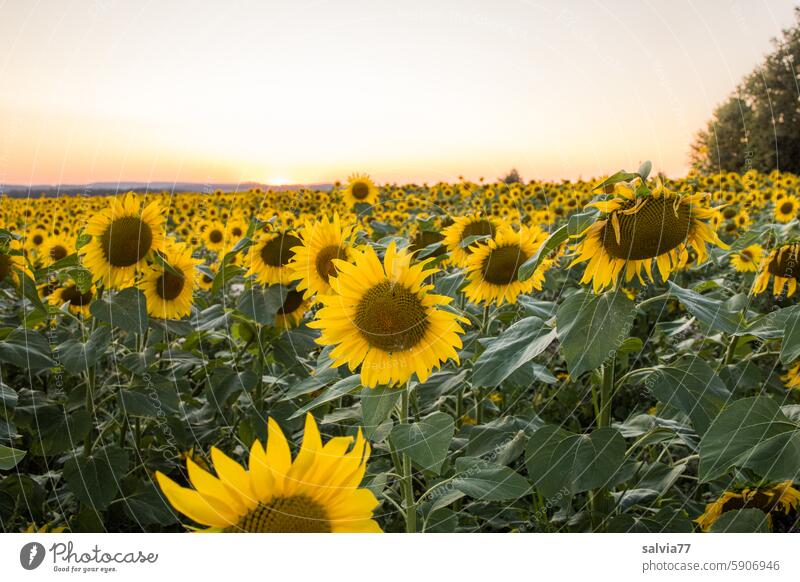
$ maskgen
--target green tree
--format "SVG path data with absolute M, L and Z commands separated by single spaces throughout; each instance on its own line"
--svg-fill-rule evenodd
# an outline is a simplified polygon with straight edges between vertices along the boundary
M 698 133 L 691 147 L 690 158 L 694 167 L 705 172 L 732 171 L 743 172 L 753 169 L 766 172 L 776 169 L 800 174 L 800 54 L 800 8 L 795 8 L 796 24 L 782 32 L 781 38 L 773 39 L 774 50 L 740 84 L 728 99 L 716 108 L 706 127 Z

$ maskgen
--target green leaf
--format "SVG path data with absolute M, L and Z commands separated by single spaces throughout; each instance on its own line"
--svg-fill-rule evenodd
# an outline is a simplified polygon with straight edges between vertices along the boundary
M 209 403 L 218 408 L 223 408 L 230 398 L 234 395 L 244 391 L 245 392 L 252 390 L 257 384 L 259 379 L 256 373 L 252 370 L 248 369 L 244 369 L 238 372 L 234 369 L 224 368 L 216 368 L 210 378 L 208 397 Z
M 648 160 L 642 163 L 637 171 L 638 176 L 640 177 L 642 181 L 646 181 L 649 175 L 652 170 L 652 162 Z
M 26 271 L 22 270 L 18 270 L 17 272 L 20 282 L 20 291 L 23 296 L 31 302 L 36 309 L 45 314 L 48 312 L 48 311 L 41 299 L 35 281 L 30 277 Z
M 133 333 L 143 334 L 148 326 L 148 319 L 145 295 L 138 288 L 127 288 L 115 294 L 103 297 L 91 303 L 90 308 L 90 313 L 100 321 L 105 322 L 124 330 Z
M 691 315 L 710 329 L 730 334 L 744 331 L 745 325 L 741 314 L 726 309 L 725 305 L 721 300 L 705 296 L 690 290 L 683 288 L 668 280 L 669 292 L 675 296 Z
M 627 337 L 632 325 L 635 313 L 635 304 L 621 292 L 612 291 L 599 296 L 585 293 L 577 293 L 567 298 L 557 309 L 557 330 L 562 354 L 566 361 L 570 375 L 576 379 L 581 373 L 596 369 L 612 356 Z
M 165 500 L 154 486 L 153 487 L 125 498 L 125 511 L 139 526 L 152 525 L 168 526 L 178 522 L 177 518 L 169 503 Z
M 415 465 L 424 470 L 429 470 L 438 475 L 445 459 L 454 434 L 454 421 L 447 413 L 435 412 L 414 424 L 399 424 L 394 426 L 391 431 L 390 440 L 398 452 L 407 454 Z
M 486 348 L 474 364 L 473 383 L 477 386 L 491 387 L 498 386 L 516 370 L 543 352 L 552 342 L 556 336 L 556 331 L 549 327 L 545 326 L 544 321 L 537 317 L 533 316 L 519 320 L 507 329 L 499 337 L 486 341 Z
M 782 345 L 781 346 L 780 359 L 783 364 L 788 366 L 794 363 L 800 356 L 800 310 L 795 309 L 787 317 L 784 324 Z
M 91 289 L 93 282 L 93 277 L 91 272 L 84 268 L 78 267 L 69 269 L 67 273 L 74 282 L 77 288 L 80 293 L 86 293 Z
M 688 415 L 694 428 L 700 435 L 704 434 L 721 409 L 732 396 L 725 385 L 710 366 L 704 360 L 694 357 L 687 357 L 670 366 L 661 368 L 653 374 L 658 378 L 651 388 L 654 394 L 662 403 L 673 406 Z
M 714 523 L 710 528 L 710 532 L 715 533 L 771 533 L 771 528 L 768 519 L 768 515 L 759 509 L 753 508 L 746 509 L 730 510 L 722 514 Z
M 19 328 L 12 331 L 0 344 L 0 361 L 25 369 L 37 372 L 56 366 L 56 362 L 52 359 L 50 345 L 45 336 L 37 332 Z
M 272 325 L 278 311 L 283 305 L 288 289 L 280 285 L 272 285 L 265 288 L 253 287 L 242 293 L 236 309 L 250 319 L 262 325 Z
M 8 447 L 4 445 L 0 444 L 0 470 L 9 470 L 13 468 L 23 459 L 26 454 L 26 451 Z
M 373 389 L 367 388 L 363 389 L 360 396 L 363 424 L 365 436 L 368 440 L 372 440 L 375 435 L 376 430 L 390 415 L 401 395 L 402 389 L 384 386 L 380 386 Z
M 608 527 L 609 533 L 692 533 L 695 528 L 684 511 L 669 506 L 661 509 L 654 515 L 636 516 L 629 514 L 622 514 L 611 520 Z
M 594 222 L 598 214 L 596 210 L 592 209 L 587 211 L 571 215 L 567 224 L 557 229 L 544 241 L 535 254 L 521 265 L 518 271 L 518 280 L 523 281 L 529 279 L 533 275 L 544 259 L 570 238 L 579 235 L 589 226 Z
M 38 409 L 31 424 L 31 432 L 36 435 L 29 446 L 31 454 L 38 456 L 50 456 L 58 454 L 78 446 L 89 432 L 92 426 L 92 418 L 88 411 L 82 409 L 69 413 L 59 406 L 50 405 Z
M 517 500 L 529 494 L 531 489 L 529 482 L 523 477 L 511 469 L 505 466 L 484 462 L 479 459 L 475 459 L 476 463 L 470 466 L 462 462 L 466 459 L 462 457 L 456 467 L 461 469 L 458 475 L 453 479 L 453 487 L 468 496 L 481 501 L 496 501 Z
M 0 410 L 12 409 L 16 407 L 18 400 L 18 396 L 15 390 L 0 381 Z
M 121 480 L 128 468 L 129 461 L 127 452 L 114 446 L 108 446 L 94 451 L 88 458 L 82 456 L 73 456 L 65 462 L 63 470 L 63 477 L 69 489 L 81 501 L 99 511 L 104 510 L 116 497 L 120 493 Z
M 225 284 L 236 276 L 244 274 L 246 270 L 241 267 L 234 265 L 223 263 L 219 268 L 213 280 L 210 294 L 215 295 L 219 290 L 223 288 Z
M 766 396 L 757 396 L 736 401 L 722 410 L 701 440 L 700 451 L 699 478 L 704 483 L 725 475 L 733 468 L 750 469 L 768 481 L 797 480 L 800 476 L 800 426 L 785 415 L 775 401 Z
M 75 374 L 85 371 L 90 367 L 95 365 L 105 354 L 111 340 L 111 329 L 106 326 L 98 326 L 90 335 L 86 343 L 70 338 L 56 348 L 58 357 L 60 362 L 68 373 Z
M 593 190 L 599 190 L 603 188 L 604 192 L 606 188 L 621 182 L 628 182 L 640 176 L 640 173 L 633 173 L 620 170 L 593 188 Z
M 557 494 L 561 490 L 565 488 L 571 495 L 606 485 L 623 464 L 626 446 L 621 434 L 614 428 L 600 428 L 589 434 L 575 434 L 553 425 L 545 425 L 534 433 L 530 439 L 526 451 L 526 463 L 529 477 L 546 497 Z
M 299 418 L 312 410 L 323 404 L 339 398 L 354 391 L 360 384 L 360 376 L 356 374 L 338 381 L 328 388 L 311 402 L 297 410 L 289 419 Z

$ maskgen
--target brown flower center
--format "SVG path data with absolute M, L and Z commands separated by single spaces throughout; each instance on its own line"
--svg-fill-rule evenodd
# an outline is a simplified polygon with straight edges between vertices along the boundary
M 315 265 L 318 275 L 327 283 L 330 277 L 336 277 L 338 272 L 332 260 L 335 259 L 347 260 L 347 250 L 337 245 L 330 245 L 320 250 L 317 255 L 315 261 Z
M 792 202 L 790 201 L 785 201 L 780 207 L 780 213 L 786 215 L 795 213 L 794 212 L 794 206 Z
M 295 312 L 303 303 L 303 294 L 295 290 L 290 290 L 286 296 L 282 306 L 278 312 L 281 315 L 286 315 Z
M 331 525 L 326 511 L 318 502 L 304 495 L 287 497 L 280 497 L 272 499 L 268 504 L 261 503 L 241 519 L 237 525 L 228 528 L 228 532 L 259 533 L 331 533 Z
M 362 335 L 371 346 L 387 352 L 395 352 L 407 350 L 418 344 L 424 336 L 429 324 L 425 307 L 418 296 L 407 288 L 396 283 L 385 281 L 373 287 L 364 293 L 356 309 L 355 324 Z
M 516 244 L 503 246 L 496 249 L 492 249 L 483 264 L 482 269 L 483 278 L 486 282 L 497 285 L 508 285 L 517 279 L 518 271 L 521 265 L 529 258 L 525 252 Z
M 185 285 L 185 277 L 182 277 L 168 271 L 164 271 L 160 277 L 156 281 L 156 292 L 163 300 L 168 301 L 176 299 L 181 293 Z
M 368 183 L 362 181 L 358 181 L 353 184 L 351 188 L 351 192 L 353 196 L 356 200 L 364 200 L 369 196 L 370 188 Z
M 619 222 L 619 240 L 612 223 L 613 216 L 609 216 L 600 234 L 601 240 L 605 251 L 614 258 L 629 260 L 638 260 L 651 259 L 676 248 L 686 240 L 691 226 L 691 212 L 688 205 L 680 204 L 676 207 L 673 200 L 661 198 L 647 198 L 634 214 L 624 214 L 618 211 L 614 213 Z
M 496 230 L 494 225 L 491 221 L 484 219 L 478 219 L 466 225 L 463 230 L 461 237 L 462 242 L 472 236 L 487 236 L 494 237 Z M 467 254 L 471 254 L 473 251 L 469 246 L 463 249 Z
M 209 233 L 208 237 L 210 242 L 217 244 L 223 241 L 224 236 L 222 232 L 218 229 L 212 229 Z
M 89 304 L 93 298 L 93 294 L 90 290 L 85 293 L 80 292 L 76 285 L 71 285 L 65 288 L 64 288 L 61 294 L 61 298 L 63 302 L 68 302 L 72 306 L 81 307 Z
M 0 282 L 6 279 L 5 278 L 11 274 L 13 266 L 12 262 L 11 257 L 5 254 L 0 254 Z
M 266 265 L 275 267 L 279 267 L 287 264 L 294 254 L 292 248 L 301 244 L 301 241 L 296 237 L 292 235 L 284 233 L 273 238 L 264 244 L 261 249 L 260 254 L 261 258 Z
M 787 245 L 782 247 L 768 265 L 767 270 L 772 275 L 787 278 L 798 278 L 800 274 L 800 269 L 798 266 L 798 261 L 800 253 L 800 245 Z
M 152 248 L 153 234 L 150 226 L 139 218 L 134 216 L 126 216 L 112 221 L 100 238 L 101 248 L 106 259 L 112 267 L 128 267 L 136 264 L 144 258 Z
M 55 245 L 50 249 L 49 254 L 50 258 L 54 261 L 58 261 L 64 258 L 68 255 L 68 250 L 64 246 L 60 245 Z
M 418 252 L 435 243 L 441 242 L 445 237 L 440 233 L 435 231 L 429 231 L 421 230 L 416 233 L 409 249 L 413 252 Z M 446 253 L 446 249 L 443 245 L 425 257 L 425 258 L 441 256 Z

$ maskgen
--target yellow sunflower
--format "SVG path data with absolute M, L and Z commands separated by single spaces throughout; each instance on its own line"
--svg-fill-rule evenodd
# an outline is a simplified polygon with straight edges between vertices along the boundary
M 140 199 L 132 192 L 111 201 L 108 207 L 102 210 L 89 220 L 85 233 L 92 236 L 92 241 L 80 249 L 85 266 L 91 271 L 96 280 L 100 279 L 107 288 L 122 288 L 132 285 L 137 273 L 145 266 L 147 257 L 152 250 L 161 248 L 164 241 L 164 214 L 158 201 L 151 202 L 143 208 Z
M 336 345 L 330 354 L 336 367 L 347 364 L 352 372 L 361 364 L 361 382 L 364 386 L 391 385 L 407 381 L 414 372 L 422 383 L 427 379 L 433 369 L 449 358 L 458 363 L 456 348 L 463 347 L 459 335 L 465 332 L 459 323 L 468 321 L 441 307 L 451 303 L 451 298 L 431 293 L 433 286 L 424 281 L 436 271 L 425 268 L 429 260 L 411 265 L 412 255 L 404 250 L 397 250 L 393 241 L 387 249 L 382 264 L 373 247 L 367 247 L 362 251 L 354 251 L 354 262 L 335 261 L 340 275 L 330 281 L 335 293 L 319 298 L 324 306 L 310 326 L 321 330 L 321 336 L 317 341 L 322 345 Z
M 218 253 L 224 249 L 226 241 L 226 230 L 224 225 L 218 221 L 212 220 L 203 224 L 201 228 L 202 244 L 207 249 Z
M 292 277 L 298 281 L 297 289 L 305 292 L 305 297 L 309 298 L 315 294 L 323 295 L 332 292 L 329 280 L 337 274 L 334 259 L 349 261 L 351 257 L 351 249 L 350 240 L 352 233 L 352 226 L 342 227 L 339 214 L 335 213 L 331 222 L 326 218 L 313 222 L 308 221 L 298 234 L 303 244 L 293 248 L 294 256 L 289 265 L 292 272 Z
M 580 283 L 592 283 L 595 293 L 609 287 L 615 287 L 624 269 L 624 280 L 629 283 L 635 275 L 643 285 L 642 270 L 653 281 L 652 262 L 655 261 L 662 279 L 666 281 L 671 273 L 685 268 L 689 260 L 688 246 L 694 249 L 698 265 L 707 259 L 706 243 L 728 248 L 705 221 L 713 217 L 714 210 L 707 206 L 708 193 L 686 194 L 671 192 L 660 182 L 650 193 L 637 196 L 631 186 L 616 184 L 613 198 L 588 205 L 598 208 L 604 215 L 579 235 L 583 238 L 577 246 L 577 256 L 569 267 L 589 261 Z
M 294 255 L 294 249 L 301 245 L 302 241 L 293 233 L 289 231 L 269 231 L 261 234 L 250 248 L 245 262 L 248 269 L 244 277 L 254 277 L 255 281 L 263 285 L 282 284 L 288 284 L 292 279 L 292 273 L 289 264 Z
M 17 271 L 23 271 L 28 272 L 22 252 L 22 247 L 20 242 L 15 239 L 11 239 L 7 242 L 0 245 L 0 283 L 9 278 L 14 285 L 19 285 L 20 278 Z
M 357 203 L 363 203 L 373 205 L 377 204 L 379 191 L 377 187 L 368 175 L 364 174 L 355 174 L 349 177 L 349 181 L 343 192 L 343 198 L 347 205 L 351 207 Z
M 67 304 L 70 313 L 77 315 L 81 315 L 86 318 L 90 317 L 90 304 L 96 294 L 96 289 L 94 285 L 84 293 L 81 293 L 74 281 L 70 281 L 58 287 L 47 295 L 47 299 L 50 305 L 57 307 Z
M 781 377 L 787 389 L 795 389 L 800 390 L 800 361 L 791 366 L 785 375 Z
M 474 214 L 467 216 L 453 218 L 452 224 L 444 229 L 444 243 L 454 264 L 461 267 L 466 267 L 468 257 L 473 251 L 474 246 L 465 244 L 470 237 L 479 236 L 486 236 L 493 238 L 500 230 L 511 230 L 497 218 L 489 215 Z
M 498 307 L 505 303 L 515 304 L 519 295 L 529 293 L 535 289 L 541 291 L 545 273 L 550 263 L 544 262 L 529 279 L 521 282 L 518 278 L 518 272 L 523 263 L 533 256 L 548 235 L 536 227 L 529 229 L 523 226 L 518 233 L 509 229 L 498 232 L 497 236 L 486 243 L 475 245 L 472 253 L 467 260 L 466 269 L 469 283 L 464 289 L 465 296 L 474 303 L 495 303 Z
M 793 296 L 797 288 L 797 278 L 800 273 L 800 266 L 797 261 L 800 257 L 800 243 L 791 243 L 782 245 L 772 250 L 765 259 L 761 261 L 758 274 L 754 282 L 751 293 L 756 295 L 765 291 L 769 284 L 770 276 L 774 277 L 773 288 L 773 296 L 780 296 L 786 288 L 788 297 Z
M 730 260 L 732 265 L 737 272 L 753 272 L 758 271 L 758 267 L 763 257 L 764 250 L 761 245 L 756 244 L 747 247 L 738 252 L 731 255 Z
M 42 257 L 44 265 L 50 265 L 68 256 L 74 252 L 74 243 L 63 236 L 49 236 L 42 246 Z
M 210 531 L 225 532 L 292 533 L 381 533 L 381 528 L 373 518 L 373 512 L 380 503 L 369 489 L 360 487 L 371 449 L 359 430 L 354 445 L 352 437 L 334 437 L 323 445 L 315 420 L 309 413 L 306 417 L 302 447 L 293 462 L 289 445 L 281 429 L 273 419 L 269 418 L 266 448 L 257 439 L 251 446 L 247 470 L 215 447 L 211 449 L 211 456 L 216 476 L 205 470 L 190 459 L 186 461 L 189 480 L 193 488 L 182 487 L 158 470 L 155 475 L 163 492 L 175 509 Z
M 760 509 L 766 513 L 771 521 L 772 516 L 787 515 L 791 512 L 797 510 L 800 505 L 800 491 L 794 487 L 791 480 L 767 486 L 754 488 L 745 488 L 740 491 L 726 491 L 715 501 L 706 505 L 704 513 L 694 520 L 703 531 L 707 532 L 725 511 L 751 508 Z
M 176 243 L 169 243 L 164 254 L 165 259 L 175 272 L 168 269 L 158 262 L 151 264 L 145 273 L 139 285 L 147 300 L 147 310 L 150 316 L 166 319 L 179 319 L 190 314 L 193 301 L 193 292 L 198 276 L 196 266 L 203 261 L 193 258 L 191 249 L 187 245 Z
M 275 326 L 281 329 L 291 329 L 298 326 L 311 305 L 310 301 L 306 300 L 302 292 L 293 289 L 288 291 L 282 306 L 275 315 Z
M 800 207 L 800 201 L 795 195 L 789 195 L 775 201 L 774 214 L 775 220 L 781 223 L 787 223 L 795 218 Z

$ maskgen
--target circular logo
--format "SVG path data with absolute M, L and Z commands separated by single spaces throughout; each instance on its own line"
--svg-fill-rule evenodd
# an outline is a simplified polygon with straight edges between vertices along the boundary
M 20 552 L 20 562 L 23 568 L 27 570 L 33 570 L 40 566 L 45 557 L 45 549 L 43 545 L 37 542 L 29 542 L 23 546 Z

